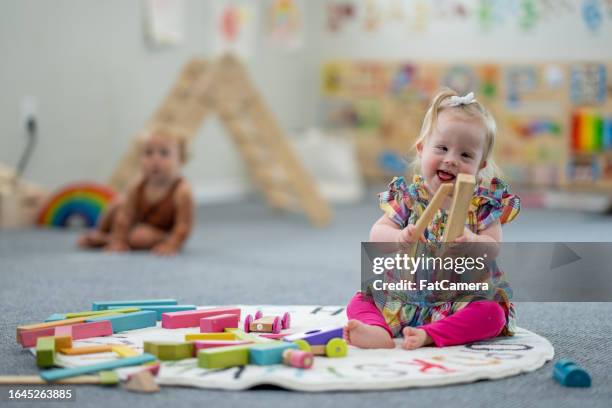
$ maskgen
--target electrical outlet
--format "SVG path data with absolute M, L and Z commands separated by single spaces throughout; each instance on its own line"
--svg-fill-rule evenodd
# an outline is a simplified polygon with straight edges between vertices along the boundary
M 37 113 L 38 115 L 38 102 L 36 97 L 32 96 L 23 96 L 21 100 L 21 121 L 22 127 L 27 133 L 30 121 L 33 120 L 36 122 L 38 121 Z

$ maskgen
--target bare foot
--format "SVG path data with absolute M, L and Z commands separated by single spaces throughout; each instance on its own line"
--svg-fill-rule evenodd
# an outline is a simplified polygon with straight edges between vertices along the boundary
M 404 340 L 401 347 L 407 350 L 411 350 L 416 349 L 429 344 L 433 344 L 433 341 L 429 335 L 427 334 L 425 330 L 411 327 L 408 326 L 403 329 L 402 333 L 404 337 Z
M 357 320 L 349 320 L 343 329 L 343 337 L 347 343 L 360 348 L 394 348 L 395 344 L 393 340 L 386 330 L 378 326 L 368 325 Z

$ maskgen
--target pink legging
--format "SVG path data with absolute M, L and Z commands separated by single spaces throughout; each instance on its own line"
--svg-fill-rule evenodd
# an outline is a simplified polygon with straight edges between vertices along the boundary
M 506 322 L 506 317 L 503 309 L 496 301 L 473 301 L 460 310 L 440 320 L 419 327 L 427 332 L 436 346 L 441 347 L 465 344 L 490 338 L 497 336 L 502 330 Z M 346 312 L 349 319 L 354 319 L 366 324 L 383 327 L 393 338 L 393 333 L 371 298 L 363 296 L 358 292 L 348 304 Z

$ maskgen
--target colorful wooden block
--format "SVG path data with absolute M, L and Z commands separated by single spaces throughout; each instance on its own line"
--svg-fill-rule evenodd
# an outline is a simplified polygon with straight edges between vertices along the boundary
M 139 311 L 141 309 L 137 307 L 129 307 L 118 306 L 110 308 L 106 310 L 91 311 L 73 312 L 65 314 L 66 318 L 71 318 L 89 316 L 97 316 L 107 314 L 111 311 L 115 313 L 130 313 Z
M 37 366 L 42 368 L 54 366 L 55 362 L 55 338 L 51 336 L 47 336 L 45 337 L 39 337 L 36 342 L 36 358 Z
M 70 368 L 65 368 L 48 370 L 41 372 L 40 376 L 47 381 L 55 381 L 65 378 L 107 370 L 112 370 L 118 368 L 142 364 L 156 360 L 155 356 L 145 353 L 138 356 L 131 357 L 104 362 L 86 366 L 82 366 Z
M 237 336 L 233 333 L 226 332 L 222 333 L 194 333 L 185 335 L 185 341 L 204 340 L 237 340 Z
M 24 325 L 17 327 L 17 341 L 22 344 L 23 347 L 33 347 L 36 341 L 37 333 L 44 333 L 43 336 L 54 335 L 54 327 L 64 326 L 68 326 L 86 322 L 86 320 L 90 317 L 85 316 L 81 317 L 49 322 L 26 325 Z M 22 339 L 24 337 L 29 338 L 34 337 L 33 341 L 28 342 L 29 345 L 24 345 Z M 112 312 L 108 312 L 108 315 L 115 315 L 118 313 Z M 26 332 L 32 332 L 27 334 Z
M 206 349 L 210 348 L 223 347 L 234 346 L 239 345 L 252 344 L 252 342 L 243 340 L 197 340 L 193 342 L 194 348 L 194 352 L 197 356 L 197 351 L 201 349 Z
M 60 349 L 59 352 L 63 354 L 70 355 L 78 355 L 91 354 L 108 352 L 112 352 L 112 348 L 111 345 L 96 345 L 92 346 L 87 346 L 72 348 L 68 348 Z
M 89 322 L 77 324 L 72 326 L 72 334 L 73 340 L 79 340 L 87 338 L 108 336 L 113 334 L 112 326 L 110 322 L 106 320 L 102 320 L 104 321 Z
M 569 359 L 561 359 L 555 363 L 553 370 L 553 378 L 562 385 L 568 387 L 591 387 L 591 378 L 588 372 Z
M 200 319 L 223 314 L 237 314 L 240 318 L 240 308 L 224 307 L 222 308 L 202 309 L 187 311 L 164 313 L 162 315 L 162 328 L 172 329 L 190 327 L 199 327 L 200 323 Z
M 52 314 L 43 321 L 46 322 L 52 322 L 66 319 L 67 318 L 65 314 Z
M 179 303 L 174 299 L 152 299 L 150 300 L 136 300 L 114 301 L 99 301 L 93 302 L 92 306 L 92 310 L 96 311 L 101 310 L 105 310 L 112 306 L 135 307 L 145 306 L 164 305 L 176 305 Z
M 67 348 L 71 348 L 72 346 L 72 337 L 70 336 L 59 336 L 55 335 L 54 337 L 55 341 L 55 351 L 59 351 L 61 349 Z
M 198 308 L 194 305 L 143 305 L 138 308 L 134 311 L 141 310 L 151 310 L 157 313 L 156 320 L 161 322 L 163 313 L 166 313 L 180 311 L 196 310 Z M 122 310 L 120 306 L 109 306 L 107 310 L 117 311 Z
M 114 344 L 112 345 L 111 346 L 111 350 L 118 355 L 118 356 L 123 358 L 128 357 L 136 356 L 140 354 L 134 349 L 133 348 L 126 345 L 118 345 Z
M 253 334 L 247 333 L 240 329 L 228 328 L 225 331 L 234 335 L 237 340 L 242 340 L 249 341 L 255 343 L 266 343 L 274 341 L 270 339 L 264 338 L 260 335 Z
M 93 317 L 87 320 L 87 322 L 109 321 L 112 326 L 113 333 L 150 327 L 155 327 L 157 323 L 156 311 L 145 310 L 132 313 L 109 316 Z
M 311 368 L 314 362 L 314 355 L 313 353 L 300 350 L 288 349 L 283 352 L 283 364 L 293 367 L 298 368 L 307 369 Z
M 307 342 L 311 345 L 325 345 L 329 341 L 334 338 L 342 338 L 343 334 L 343 330 L 342 327 L 333 327 L 329 328 L 326 328 L 310 330 L 305 332 L 291 335 L 285 337 L 284 340 L 288 342 L 292 342 L 298 340 L 303 340 Z
M 198 361 L 198 365 L 200 368 L 211 369 L 216 369 L 236 366 L 247 365 L 249 362 L 249 345 L 239 345 L 239 346 L 212 348 L 199 350 L 197 354 Z
M 223 314 L 221 315 L 206 317 L 200 319 L 200 333 L 220 332 L 224 332 L 225 328 L 238 328 L 240 318 L 238 314 Z
M 179 360 L 193 357 L 194 353 L 194 347 L 192 343 L 188 342 L 162 342 L 144 341 L 144 351 L 156 356 L 159 360 Z
M 72 326 L 59 326 L 55 328 L 54 329 L 54 336 L 58 337 L 61 336 L 72 336 Z
M 298 349 L 297 345 L 293 343 L 283 342 L 271 342 L 269 343 L 256 344 L 250 347 L 249 352 L 250 363 L 257 365 L 266 365 L 281 364 L 283 360 L 283 352 L 288 349 Z

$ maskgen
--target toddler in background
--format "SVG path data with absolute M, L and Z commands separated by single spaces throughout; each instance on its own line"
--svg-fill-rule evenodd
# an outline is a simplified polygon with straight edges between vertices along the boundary
M 452 90 L 443 90 L 435 96 L 425 116 L 421 131 L 415 146 L 418 158 L 415 164 L 415 175 L 412 184 L 407 184 L 402 177 L 394 178 L 389 185 L 389 190 L 379 194 L 381 208 L 385 213 L 372 227 L 369 241 L 397 243 L 398 250 L 418 241 L 441 242 L 448 215 L 449 199 L 442 205 L 421 237 L 415 236 L 415 224 L 442 183 L 454 183 L 459 172 L 474 175 L 477 183 L 470 205 L 464 233 L 453 242 L 486 243 L 496 251 L 502 239 L 501 225 L 514 219 L 519 212 L 520 202 L 518 197 L 511 194 L 508 185 L 496 177 L 497 169 L 491 157 L 496 135 L 496 124 L 490 113 L 475 99 L 472 93 L 462 97 Z M 486 300 L 474 296 L 466 300 L 437 303 L 431 306 L 402 301 L 381 291 L 356 294 L 347 306 L 348 322 L 344 329 L 344 336 L 348 343 L 361 348 L 395 348 L 393 338 L 403 334 L 402 348 L 412 349 L 431 344 L 441 347 L 470 343 L 501 335 L 512 335 L 515 327 L 515 311 L 506 291 L 502 271 L 492 262 L 491 279 L 495 292 L 494 300 Z
M 150 250 L 159 255 L 174 255 L 179 251 L 190 234 L 194 221 L 194 203 L 190 184 L 180 175 L 180 169 L 187 159 L 186 141 L 172 132 L 159 128 L 146 133 L 142 141 L 140 157 L 141 175 L 133 184 L 129 186 L 119 199 L 112 203 L 100 218 L 96 230 L 83 234 L 78 241 L 79 247 L 90 248 L 102 247 L 107 251 Z

